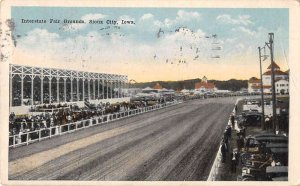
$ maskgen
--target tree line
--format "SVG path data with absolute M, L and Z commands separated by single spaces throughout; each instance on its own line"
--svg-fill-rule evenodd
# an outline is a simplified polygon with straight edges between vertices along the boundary
M 201 82 L 201 79 L 197 78 L 195 79 L 184 80 L 178 81 L 157 81 L 147 82 L 135 83 L 130 85 L 131 88 L 144 88 L 149 87 L 153 88 L 158 82 L 163 88 L 176 90 L 189 89 L 194 89 L 195 87 L 195 83 Z M 224 81 L 216 80 L 210 80 L 207 82 L 214 83 L 216 87 L 220 90 L 225 90 L 238 91 L 242 89 L 243 88 L 247 88 L 248 86 L 248 80 L 241 80 L 232 79 Z

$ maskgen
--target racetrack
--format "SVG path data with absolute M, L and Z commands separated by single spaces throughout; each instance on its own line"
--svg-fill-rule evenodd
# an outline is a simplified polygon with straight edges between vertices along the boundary
M 77 132 L 56 137 L 26 146 L 10 149 L 9 156 L 9 180 L 16 180 L 133 180 L 206 180 L 212 165 L 222 137 L 222 134 L 228 121 L 229 115 L 233 109 L 236 98 L 228 97 L 230 98 L 220 98 L 201 100 L 191 100 L 178 105 L 124 119 L 101 125 L 85 129 Z

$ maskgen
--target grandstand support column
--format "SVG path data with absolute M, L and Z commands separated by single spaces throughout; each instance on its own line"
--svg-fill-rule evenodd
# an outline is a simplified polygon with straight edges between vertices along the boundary
M 69 101 L 73 102 L 73 78 L 71 78 L 71 95 L 70 93 L 71 97 L 71 100 Z
M 95 100 L 95 79 L 93 79 L 93 100 Z
M 100 79 L 99 78 L 97 79 L 98 87 L 97 85 L 98 89 L 97 90 L 98 94 L 96 95 L 98 95 L 97 99 L 100 97 L 99 94 L 100 96 L 99 91 L 99 87 L 100 81 L 99 83 Z
M 79 79 L 77 77 L 76 79 L 77 87 L 76 85 L 77 89 L 77 101 L 81 100 L 79 98 Z
M 85 79 L 83 77 L 82 81 L 83 79 L 82 83 L 83 82 L 82 84 L 83 88 L 82 86 L 83 93 L 82 91 L 83 97 L 83 102 L 85 99 L 85 89 L 84 82 L 85 84 Z
M 112 92 L 113 86 L 113 80 L 111 80 L 110 83 L 110 99 L 112 99 L 113 95 L 113 90 Z
M 43 98 L 44 98 L 43 95 L 43 81 L 44 77 L 43 76 L 39 77 L 41 78 L 41 104 L 43 104 L 44 103 Z
M 33 94 L 33 82 L 34 76 L 31 76 L 31 107 L 33 104 L 34 99 Z
M 120 98 L 120 80 L 118 78 L 117 80 L 116 84 L 117 82 L 117 87 L 118 93 L 117 98 Z
M 53 78 L 49 77 L 49 104 L 53 103 L 52 102 L 51 96 L 52 98 L 51 89 L 51 83 L 52 79 Z
M 124 92 L 123 87 L 123 78 L 120 83 L 120 88 L 121 98 L 123 98 L 123 90 Z
M 59 97 L 59 77 L 57 77 L 57 103 L 59 103 L 60 102 Z
M 62 79 L 64 80 L 64 102 L 67 102 L 66 97 L 66 78 Z
M 122 78 L 120 81 L 120 88 L 119 86 L 120 94 L 120 98 L 122 98 Z
M 90 102 L 90 93 L 91 95 L 90 87 L 90 83 L 91 79 L 88 79 L 88 99 Z
M 12 89 L 12 84 L 13 76 L 11 72 L 10 74 L 9 82 L 10 86 L 9 84 L 9 89 L 10 94 L 9 97 L 10 95 L 9 99 L 10 97 L 9 102 L 10 107 L 12 107 L 13 96 L 12 98 L 13 94 Z
M 104 81 L 106 82 L 106 99 L 108 99 L 108 88 L 109 80 Z
M 119 82 L 118 80 L 119 83 L 118 88 L 118 98 L 121 98 L 121 80 L 119 78 Z
M 24 77 L 22 73 L 21 75 L 21 107 L 23 104 L 23 96 L 24 92 L 23 94 L 23 90 L 24 86 L 23 88 L 24 82 Z
M 102 97 L 103 95 L 102 99 L 104 99 L 104 79 L 102 79 Z

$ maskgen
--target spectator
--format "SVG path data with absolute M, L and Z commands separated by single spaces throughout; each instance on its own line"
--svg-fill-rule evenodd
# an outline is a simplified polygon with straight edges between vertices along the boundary
M 226 135 L 228 139 L 231 139 L 231 130 L 232 132 L 231 127 L 229 124 L 226 128 Z
M 221 147 L 222 160 L 223 164 L 226 160 L 226 154 L 227 150 L 226 145 L 223 141 Z
M 237 148 L 238 152 L 240 152 L 241 148 L 245 147 L 244 146 L 244 139 L 240 136 L 238 136 L 237 142 L 237 146 L 238 150 Z
M 231 172 L 234 173 L 236 172 L 237 161 L 236 157 L 236 153 L 234 152 L 232 153 L 231 162 Z
M 235 128 L 235 118 L 233 114 L 232 113 L 230 120 L 231 120 L 231 124 L 233 129 Z

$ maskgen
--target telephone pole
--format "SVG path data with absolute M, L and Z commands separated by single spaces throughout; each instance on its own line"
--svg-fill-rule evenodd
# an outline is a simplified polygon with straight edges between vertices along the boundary
M 264 131 L 265 129 L 265 121 L 264 106 L 264 92 L 263 87 L 262 72 L 262 67 L 261 58 L 266 56 L 261 56 L 261 47 L 258 47 L 259 53 L 260 68 L 260 72 L 261 86 L 261 102 L 262 114 L 261 123 L 261 127 Z
M 271 69 L 271 75 L 272 93 L 272 97 L 273 115 L 272 123 L 273 127 L 273 131 L 276 135 L 277 127 L 277 123 L 276 106 L 276 100 L 275 83 L 275 78 L 274 61 L 273 57 L 274 49 L 274 33 L 269 33 L 269 43 L 267 43 L 265 44 L 269 47 L 270 51 Z

